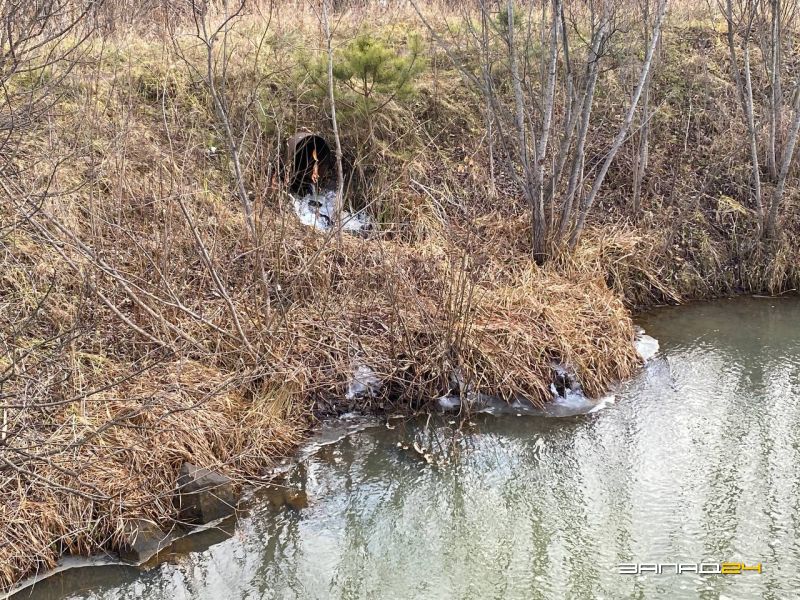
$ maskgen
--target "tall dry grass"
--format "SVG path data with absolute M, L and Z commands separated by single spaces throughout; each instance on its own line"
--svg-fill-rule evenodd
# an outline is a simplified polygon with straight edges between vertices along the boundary
M 153 9 L 105 15 L 105 26 L 89 40 L 79 63 L 53 66 L 10 84 L 28 87 L 65 69 L 58 102 L 28 129 L 3 164 L 2 185 L 6 198 L 0 208 L 0 297 L 2 433 L 0 447 L 0 586 L 7 587 L 32 570 L 50 567 L 63 552 L 84 553 L 119 547 L 129 522 L 146 517 L 167 527 L 174 515 L 171 499 L 178 468 L 184 460 L 220 470 L 240 481 L 257 478 L 295 445 L 317 416 L 348 410 L 415 410 L 443 393 L 456 392 L 454 372 L 471 391 L 547 402 L 553 359 L 573 366 L 587 392 L 598 396 L 612 381 L 629 377 L 637 367 L 629 307 L 725 294 L 741 290 L 783 292 L 800 284 L 796 189 L 781 239 L 766 248 L 753 237 L 753 213 L 745 204 L 747 169 L 741 163 L 741 142 L 718 29 L 702 11 L 676 12 L 666 32 L 654 92 L 653 144 L 643 215 L 630 219 L 628 156 L 615 165 L 590 231 L 576 252 L 540 268 L 530 261 L 528 215 L 505 165 L 498 166 L 497 197 L 488 199 L 486 139 L 480 98 L 464 86 L 440 49 L 428 40 L 426 70 L 413 97 L 388 103 L 375 123 L 374 139 L 365 144 L 357 120 L 344 118 L 345 159 L 353 174 L 347 200 L 380 220 L 380 228 L 365 238 L 321 233 L 298 224 L 282 181 L 281 162 L 287 136 L 306 129 L 329 134 L 324 101 L 302 68 L 302 56 L 321 51 L 323 43 L 316 14 L 307 2 L 262 5 L 237 21 L 228 39 L 226 68 L 218 64 L 255 214 L 255 239 L 246 233 L 222 129 L 201 73 L 204 57 L 189 18 Z M 401 51 L 408 32 L 423 31 L 408 4 L 351 4 L 336 14 L 337 43 L 368 27 Z M 601 154 L 626 90 L 623 65 L 605 73 L 589 155 Z M 373 397 L 345 400 L 348 381 L 359 364 L 369 365 L 384 381 Z M 426 3 L 432 16 L 461 16 L 445 3 Z

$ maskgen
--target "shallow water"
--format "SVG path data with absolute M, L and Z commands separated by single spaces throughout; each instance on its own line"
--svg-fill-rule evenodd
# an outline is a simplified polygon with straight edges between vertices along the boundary
M 406 422 L 362 431 L 318 451 L 293 474 L 294 484 L 305 488 L 309 507 L 295 510 L 262 501 L 240 521 L 233 537 L 144 573 L 121 567 L 72 571 L 37 584 L 30 598 L 166 599 L 324 598 L 795 598 L 800 591 L 800 300 L 743 299 L 657 310 L 639 321 L 661 344 L 661 351 L 638 378 L 619 389 L 615 405 L 593 414 L 561 418 L 478 416 L 463 437 L 453 431 L 447 420 Z M 763 571 L 734 575 L 619 575 L 619 563 L 761 563 Z

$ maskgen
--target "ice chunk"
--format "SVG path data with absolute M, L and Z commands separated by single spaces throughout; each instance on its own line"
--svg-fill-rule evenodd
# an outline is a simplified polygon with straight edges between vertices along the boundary
M 375 371 L 368 366 L 362 363 L 356 363 L 353 373 L 352 378 L 348 384 L 348 390 L 346 394 L 346 399 L 351 400 L 361 397 L 375 395 L 380 389 L 382 383 Z
M 648 335 L 641 333 L 635 340 L 634 344 L 637 351 L 644 362 L 648 361 L 658 353 L 659 349 L 659 344 L 658 340 Z

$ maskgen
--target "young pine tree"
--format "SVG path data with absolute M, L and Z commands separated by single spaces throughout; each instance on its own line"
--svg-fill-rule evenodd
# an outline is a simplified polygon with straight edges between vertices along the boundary
M 369 34 L 360 34 L 335 56 L 332 75 L 344 90 L 343 101 L 350 105 L 354 111 L 356 117 L 365 121 L 371 139 L 374 134 L 374 120 L 376 115 L 395 98 L 402 98 L 413 92 L 415 79 L 424 68 L 424 60 L 422 56 L 422 45 L 419 37 L 414 35 L 408 38 L 406 53 L 398 53 L 396 49 L 388 46 L 381 40 Z

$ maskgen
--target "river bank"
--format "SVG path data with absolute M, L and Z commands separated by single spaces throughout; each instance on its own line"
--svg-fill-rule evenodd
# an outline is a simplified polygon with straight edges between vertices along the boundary
M 396 418 L 307 449 L 286 485 L 304 494 L 303 507 L 282 506 L 263 495 L 244 512 L 232 537 L 222 535 L 209 547 L 198 545 L 147 571 L 99 568 L 64 575 L 37 585 L 32 600 L 172 598 L 368 596 L 391 597 L 530 597 L 546 599 L 565 596 L 624 598 L 666 590 L 675 599 L 710 594 L 752 598 L 791 594 L 793 569 L 800 559 L 793 543 L 798 502 L 792 491 L 796 477 L 797 405 L 798 299 L 740 298 L 650 311 L 637 321 L 662 340 L 662 349 L 645 370 L 617 390 L 617 402 L 596 413 L 557 419 L 474 415 L 466 425 L 449 418 Z M 684 562 L 721 560 L 763 565 L 762 572 L 722 577 L 696 574 L 630 577 L 618 575 L 618 564 L 674 557 Z M 730 468 L 730 453 L 738 456 L 735 470 Z
M 1 361 L 3 483 L 0 492 L 0 588 L 6 589 L 29 573 L 52 568 L 60 556 L 119 550 L 130 541 L 131 524 L 147 520 L 167 531 L 176 520 L 175 489 L 181 466 L 187 462 L 220 472 L 238 484 L 263 480 L 324 418 L 355 410 L 372 415 L 426 411 L 442 396 L 481 394 L 511 401 L 522 396 L 538 407 L 552 399 L 553 364 L 567 366 L 592 399 L 639 371 L 631 310 L 742 293 L 781 294 L 800 288 L 800 232 L 796 194 L 787 205 L 780 235 L 770 241 L 759 238 L 742 161 L 743 128 L 737 128 L 718 21 L 689 22 L 680 12 L 664 31 L 663 68 L 654 75 L 651 163 L 641 212 L 630 215 L 630 147 L 623 147 L 578 247 L 539 266 L 531 259 L 529 211 L 508 165 L 498 158 L 491 186 L 482 100 L 464 85 L 444 51 L 430 40 L 412 92 L 395 95 L 369 118 L 343 105 L 341 138 L 348 177 L 347 208 L 367 214 L 375 229 L 362 235 L 321 230 L 300 220 L 286 178 L 287 142 L 296 132 L 315 132 L 334 146 L 325 103 L 307 54 L 321 45 L 317 18 L 304 4 L 272 15 L 249 14 L 231 34 L 226 75 L 230 120 L 239 132 L 243 185 L 254 210 L 250 229 L 231 175 L 233 162 L 203 70 L 203 50 L 186 22 L 178 35 L 155 24 L 93 35 L 77 63 L 54 64 L 14 79 L 15 90 L 30 97 L 45 82 L 58 82 L 55 99 L 16 141 L 3 181 L 9 201 L 0 205 L 2 257 L 0 324 L 6 344 Z M 618 114 L 625 73 L 618 64 L 601 77 L 590 157 L 602 156 Z M 368 13 L 374 35 L 400 54 L 408 53 L 413 34 L 425 34 L 414 12 L 380 12 Z M 361 29 L 365 15 L 349 13 L 338 31 L 342 45 Z M 358 374 L 374 384 L 358 395 L 351 385 Z

